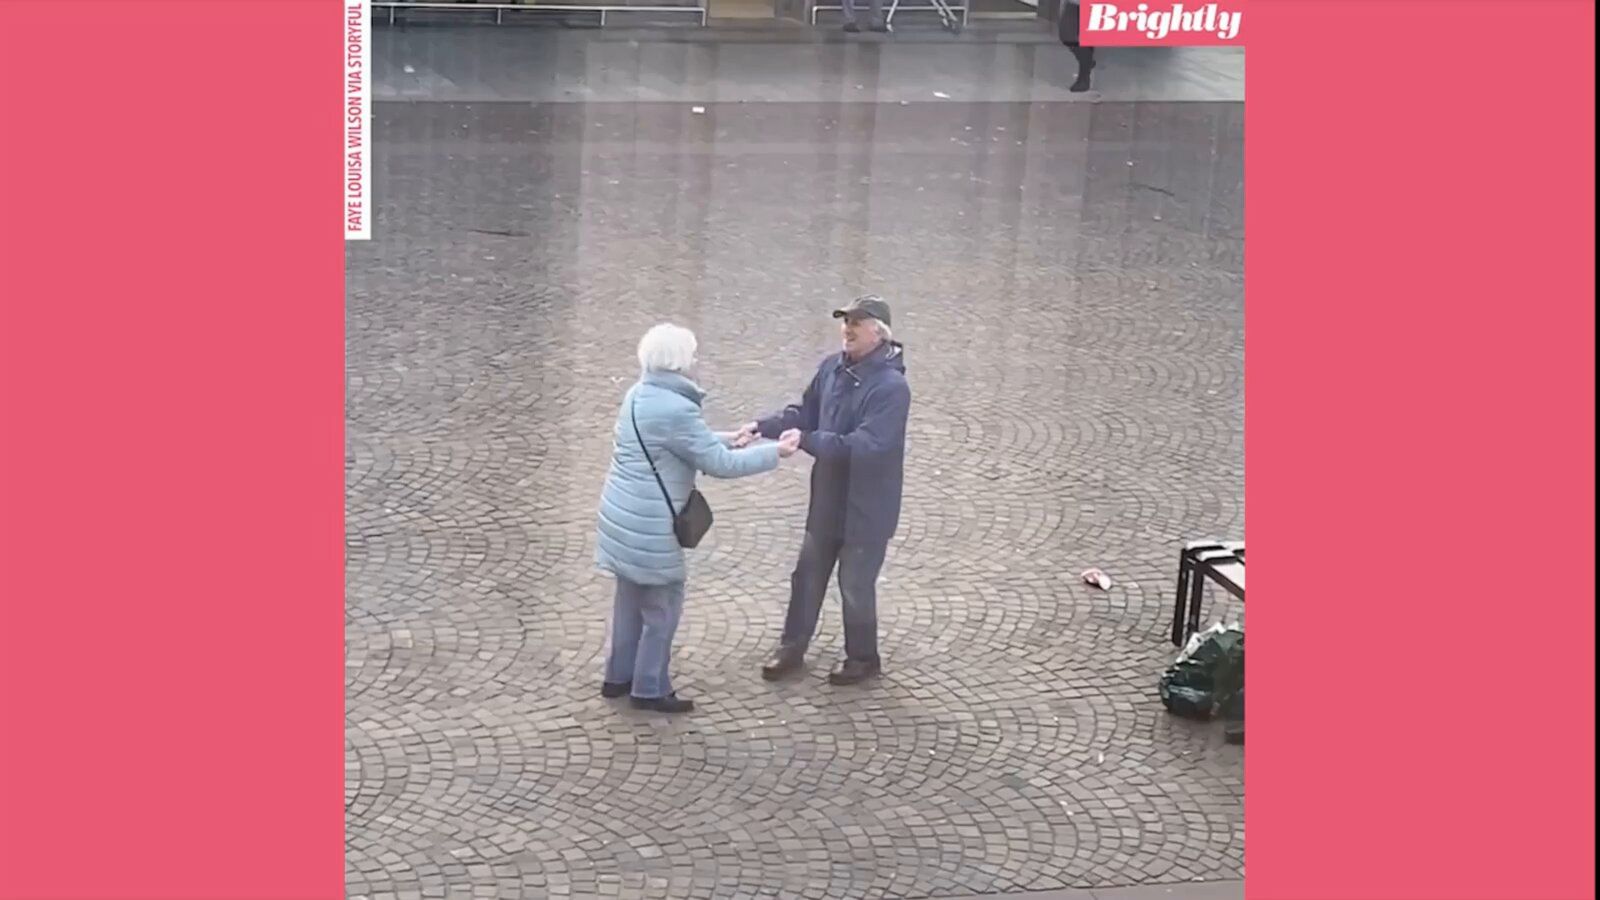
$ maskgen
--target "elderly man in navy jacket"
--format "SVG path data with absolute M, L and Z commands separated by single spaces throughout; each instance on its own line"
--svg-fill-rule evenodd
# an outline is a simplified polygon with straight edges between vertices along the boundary
M 877 639 L 876 584 L 888 543 L 898 525 L 902 495 L 904 448 L 910 396 L 902 346 L 891 338 L 889 305 L 880 298 L 868 295 L 832 313 L 841 323 L 842 351 L 824 359 L 799 402 L 741 429 L 735 443 L 741 446 L 759 436 L 774 439 L 791 428 L 801 431 L 800 449 L 814 457 L 806 531 L 799 558 L 791 577 L 791 593 L 780 647 L 763 669 L 765 679 L 776 680 L 800 670 L 836 566 L 842 600 L 846 658 L 829 676 L 833 684 L 855 684 L 880 673 Z

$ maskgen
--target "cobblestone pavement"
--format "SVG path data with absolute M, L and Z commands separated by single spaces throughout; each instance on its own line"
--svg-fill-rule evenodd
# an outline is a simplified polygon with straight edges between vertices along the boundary
M 1180 541 L 1243 535 L 1242 105 L 1229 103 L 893 103 L 676 104 L 378 104 L 377 240 L 348 250 L 348 893 L 360 897 L 918 898 L 1022 890 L 1235 880 L 1243 875 L 1243 755 L 1213 728 L 1170 718 L 1155 697 Z M 776 473 L 734 482 L 703 481 L 718 523 L 691 561 L 689 596 L 675 660 L 678 688 L 703 708 L 680 720 L 640 714 L 597 696 L 612 583 L 592 569 L 594 518 L 617 402 L 635 372 L 634 343 L 651 323 L 673 319 L 698 331 L 711 424 L 725 428 L 794 397 L 836 338 L 830 306 L 867 290 L 892 300 L 914 391 L 903 524 L 884 571 L 880 612 L 887 675 L 871 688 L 831 688 L 822 675 L 841 647 L 837 601 L 830 599 L 808 678 L 771 686 L 756 671 L 777 633 L 802 523 L 807 465 L 799 456 Z M 1117 582 L 1101 593 L 1076 578 L 1087 566 L 1103 566 Z
M 378 29 L 374 35 L 375 96 L 381 100 L 573 102 L 650 101 L 788 102 L 796 100 L 891 103 L 933 100 L 936 90 L 956 101 L 1046 102 L 1082 99 L 1068 91 L 1078 68 L 1048 23 L 974 21 L 959 41 L 937 27 L 937 19 L 926 11 L 914 19 L 897 18 L 893 37 L 840 35 L 835 28 L 737 31 L 722 29 L 554 30 L 522 28 L 456 28 Z M 1112 101 L 1244 101 L 1244 47 L 1172 47 L 1168 48 L 1103 48 L 1097 55 L 1095 86 L 1097 98 Z

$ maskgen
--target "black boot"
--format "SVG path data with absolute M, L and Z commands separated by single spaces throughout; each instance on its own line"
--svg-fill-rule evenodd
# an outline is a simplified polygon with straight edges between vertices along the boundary
M 1078 72 L 1075 80 L 1068 90 L 1075 93 L 1086 92 L 1091 89 L 1091 74 L 1095 65 L 1093 48 L 1087 48 L 1074 44 L 1070 49 L 1078 63 Z
M 627 695 L 631 690 L 632 683 L 630 682 L 603 682 L 601 690 L 602 697 L 609 699 L 616 699 Z

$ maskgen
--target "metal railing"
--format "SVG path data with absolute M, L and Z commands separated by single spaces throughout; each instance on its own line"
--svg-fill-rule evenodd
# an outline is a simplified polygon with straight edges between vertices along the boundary
M 934 0 L 927 4 L 905 5 L 898 0 L 892 0 L 885 15 L 885 23 L 892 26 L 893 17 L 897 11 L 918 12 L 937 12 L 945 28 L 958 33 L 967 26 L 970 0 L 963 0 L 959 5 L 943 0 Z M 811 26 L 817 25 L 817 14 L 821 11 L 843 11 L 843 3 L 830 1 L 813 4 L 810 9 L 809 17 Z
M 605 26 L 608 13 L 697 14 L 703 27 L 707 24 L 708 9 L 705 0 L 698 0 L 697 5 L 633 5 L 610 3 L 555 2 L 508 3 L 420 2 L 413 0 L 393 0 L 393 2 L 374 2 L 374 9 L 386 9 L 388 13 L 388 25 L 395 25 L 397 11 L 412 10 L 448 10 L 458 12 L 494 12 L 496 25 L 503 24 L 504 14 L 507 10 L 519 13 L 564 12 L 598 13 L 600 26 Z

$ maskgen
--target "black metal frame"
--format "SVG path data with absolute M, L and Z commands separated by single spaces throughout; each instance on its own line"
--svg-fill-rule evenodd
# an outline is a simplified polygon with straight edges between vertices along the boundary
M 967 25 L 970 0 L 931 0 L 925 5 L 905 5 L 899 0 L 890 0 L 889 7 L 885 14 L 885 23 L 891 27 L 893 18 L 896 12 L 915 12 L 932 11 L 938 13 L 943 28 L 959 35 Z M 811 26 L 816 26 L 819 11 L 843 11 L 841 0 L 820 0 L 811 5 L 809 14 Z
M 1243 543 L 1235 542 L 1200 541 L 1186 544 L 1181 552 L 1173 617 L 1172 644 L 1182 647 L 1189 636 L 1199 630 L 1205 581 L 1209 578 L 1241 601 L 1245 599 L 1244 587 L 1221 573 L 1217 567 L 1221 564 L 1245 564 L 1245 549 Z
M 421 10 L 463 12 L 494 12 L 496 25 L 503 24 L 503 13 L 509 10 L 518 14 L 545 12 L 585 12 L 598 14 L 600 26 L 605 27 L 607 13 L 698 13 L 701 27 L 708 24 L 708 6 L 706 0 L 696 0 L 696 5 L 632 6 L 620 3 L 590 2 L 585 1 L 516 3 L 508 2 L 461 2 L 453 0 L 378 0 L 373 5 L 374 10 L 388 9 L 388 25 L 396 25 L 396 10 Z

